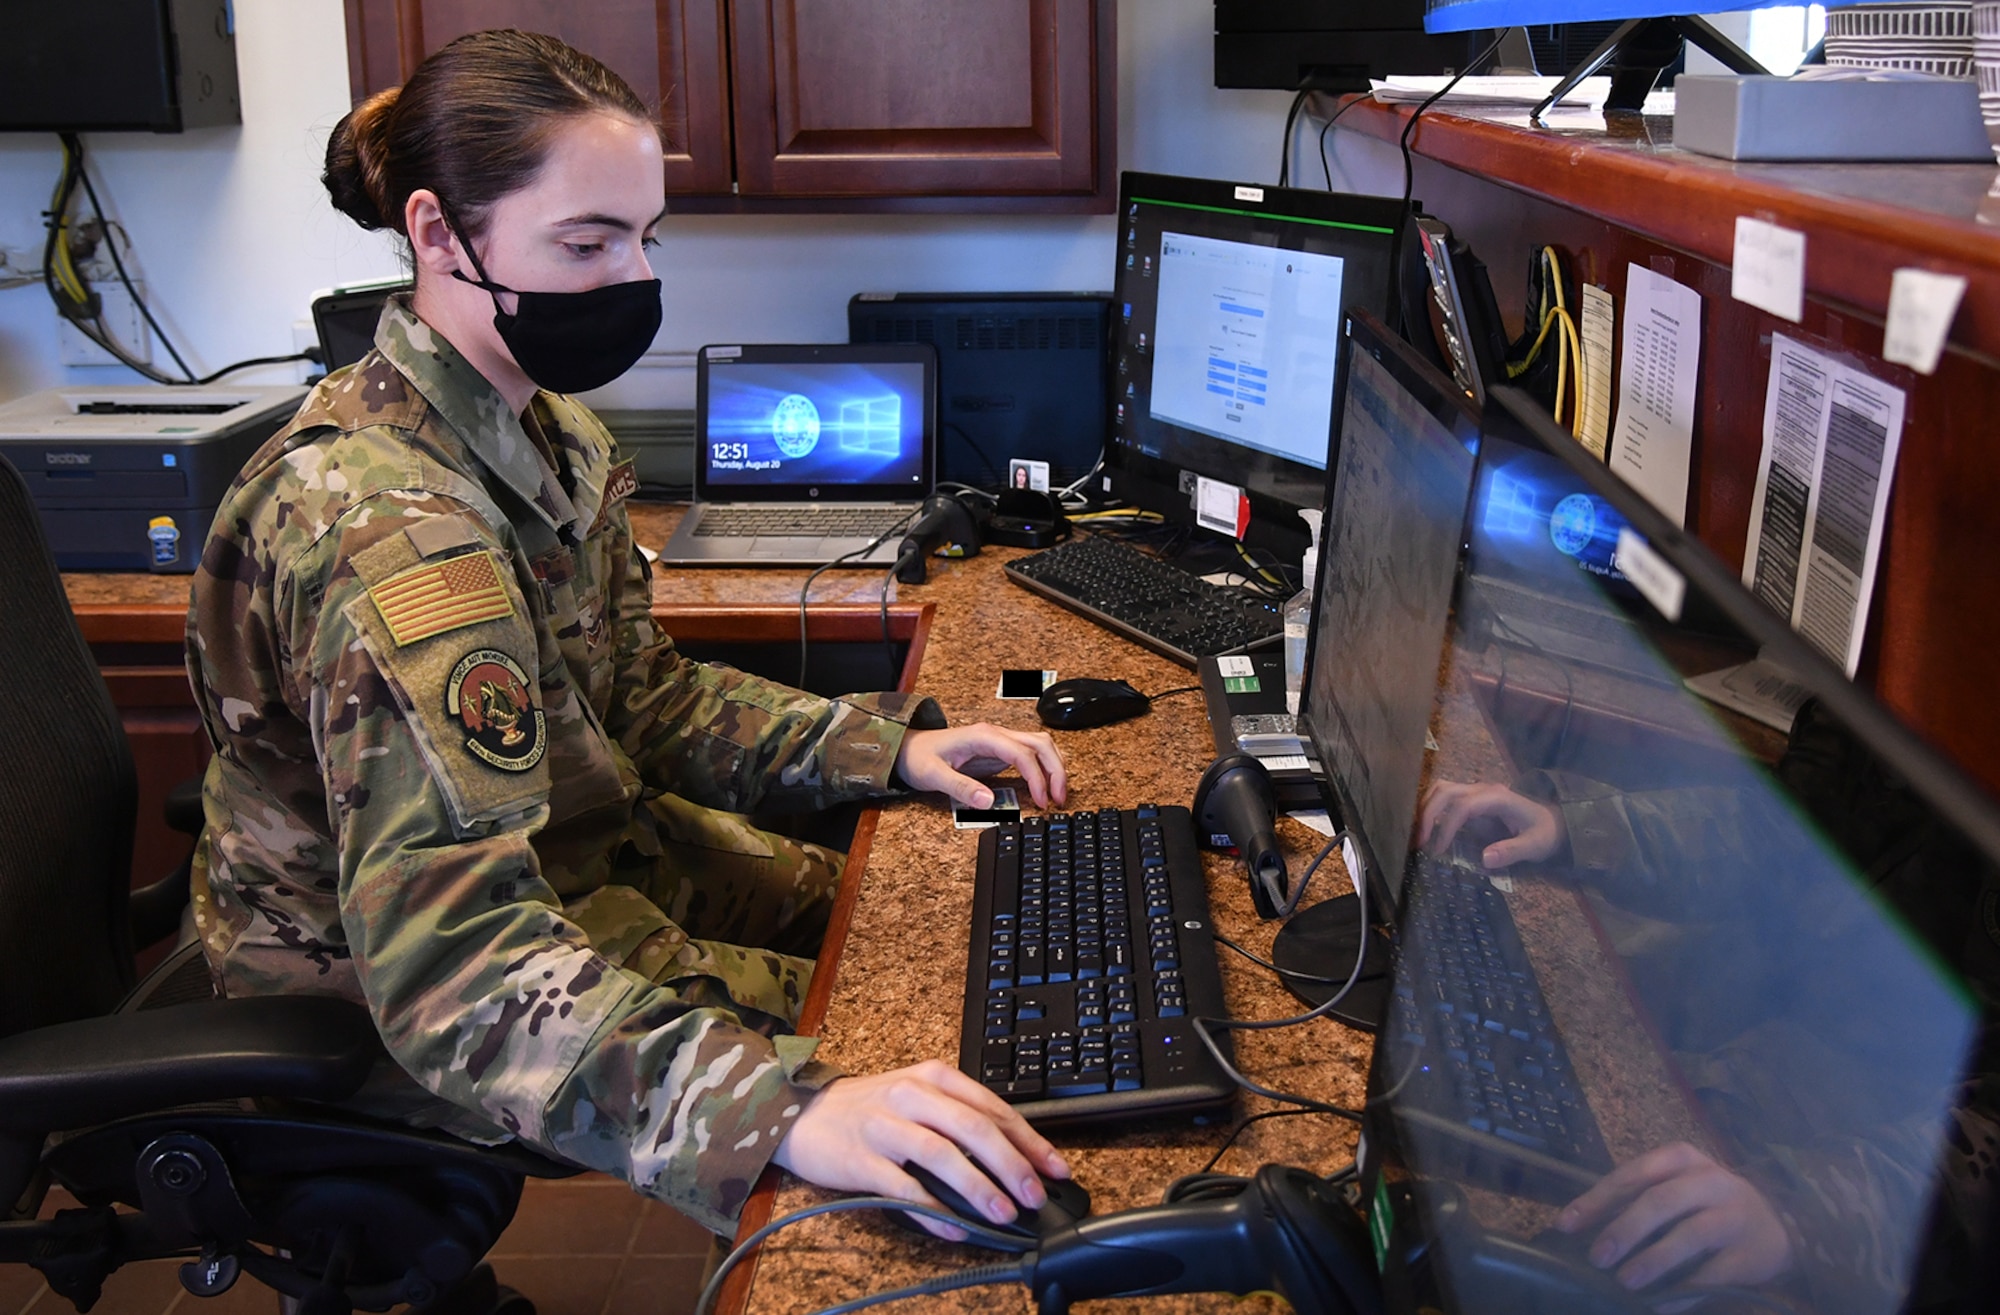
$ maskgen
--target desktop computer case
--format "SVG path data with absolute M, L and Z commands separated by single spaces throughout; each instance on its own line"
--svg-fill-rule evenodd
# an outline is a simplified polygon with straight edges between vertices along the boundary
M 849 302 L 850 343 L 930 343 L 938 354 L 939 480 L 992 487 L 1005 483 L 1010 459 L 1047 461 L 1053 488 L 1079 480 L 1094 465 L 1105 442 L 1112 298 L 1109 293 L 862 293 Z

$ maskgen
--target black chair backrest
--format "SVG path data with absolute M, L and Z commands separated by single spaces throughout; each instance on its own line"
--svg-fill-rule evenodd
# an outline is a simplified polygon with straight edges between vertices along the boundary
M 26 485 L 14 467 L 0 456 L 0 669 L 9 685 L 0 716 L 0 1035 L 109 1012 L 132 984 L 133 968 L 127 907 L 136 801 L 135 769 L 120 718 L 75 620 Z

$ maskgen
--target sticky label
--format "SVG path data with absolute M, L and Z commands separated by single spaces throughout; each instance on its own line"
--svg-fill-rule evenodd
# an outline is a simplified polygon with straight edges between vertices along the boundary
M 1230 655 L 1217 658 L 1218 673 L 1226 678 L 1233 677 L 1254 676 L 1257 672 L 1253 661 L 1248 655 Z
M 1196 480 L 1195 509 L 1197 521 L 1202 527 L 1240 539 L 1248 529 L 1249 505 L 1242 487 L 1198 476 Z
M 702 350 L 707 359 L 712 362 L 739 359 L 742 354 L 742 346 L 708 346 Z
M 1627 526 L 1620 529 L 1614 564 L 1667 621 L 1676 623 L 1680 618 L 1686 590 L 1685 578 L 1651 547 L 1645 538 Z
M 1900 268 L 1894 271 L 1886 321 L 1883 354 L 1885 361 L 1907 365 L 1925 375 L 1934 374 L 1967 284 L 1965 277 L 1912 268 Z
M 1261 692 L 1261 682 L 1257 676 L 1224 677 L 1224 686 L 1226 693 L 1237 694 L 1252 694 Z
M 1744 215 L 1736 219 L 1731 288 L 1733 297 L 1795 323 L 1802 319 L 1805 270 L 1805 234 Z

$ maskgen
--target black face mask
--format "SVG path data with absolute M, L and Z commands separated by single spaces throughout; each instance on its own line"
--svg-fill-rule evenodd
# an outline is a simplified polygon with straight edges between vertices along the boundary
M 600 387 L 625 374 L 651 345 L 662 322 L 661 284 L 658 278 L 613 284 L 578 292 L 521 292 L 490 281 L 470 241 L 459 238 L 480 277 L 475 280 L 454 269 L 453 276 L 494 296 L 496 330 L 521 370 L 539 387 L 556 393 L 577 393 Z M 517 309 L 512 315 L 501 310 L 498 297 L 503 292 L 517 297 Z

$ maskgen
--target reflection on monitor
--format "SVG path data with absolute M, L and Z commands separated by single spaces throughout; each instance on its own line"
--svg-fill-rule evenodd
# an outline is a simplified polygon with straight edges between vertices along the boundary
M 855 484 L 916 486 L 921 483 L 924 370 L 921 364 L 902 362 L 712 362 L 708 369 L 704 434 L 707 482 L 712 486 Z
M 1425 732 L 1430 718 L 1473 473 L 1478 421 L 1463 393 L 1369 316 L 1353 320 L 1337 467 L 1326 509 L 1304 712 L 1312 730 L 1315 750 L 1337 793 L 1342 823 L 1392 899 L 1399 888 L 1416 806 Z
M 1686 688 L 1492 639 L 1475 609 L 1456 612 L 1433 718 L 1429 816 L 1402 891 L 1390 1001 L 1370 1077 L 1364 1173 L 1394 1310 L 1658 1312 L 1686 1299 L 1701 1309 L 1891 1315 L 1902 1310 L 1994 1310 L 1989 1162 L 2000 1145 L 2000 1056 L 1990 1002 L 2000 999 L 2000 939 L 1983 920 L 2000 901 L 2000 810 L 1752 598 L 1739 581 L 1572 441 L 1523 393 L 1497 388 L 1483 420 L 1481 465 L 1536 472 L 1521 523 L 1489 504 L 1474 510 L 1473 531 L 1520 533 L 1514 585 L 1545 598 L 1593 598 L 1600 612 L 1617 613 L 1610 576 L 1583 568 L 1545 493 L 1581 494 L 1624 522 L 1617 554 L 1664 612 L 1628 634 L 1658 668 L 1690 677 L 1763 653 L 1814 692 L 1788 737 L 1704 701 Z M 1640 1290 L 1625 1292 L 1584 1256 L 1629 1235 L 1640 1242 L 1607 1262 Z M 1681 613 L 1709 616 L 1712 630 L 1651 643 Z M 1617 1182 L 1584 1201 L 1568 1234 L 1547 1226 L 1609 1173 Z M 1693 1244 L 1664 1265 L 1641 1259 L 1663 1237 Z
M 1396 200 L 1131 173 L 1122 182 L 1116 276 L 1111 440 L 1106 451 L 1107 491 L 1187 525 L 1197 524 L 1192 505 L 1200 478 L 1241 489 L 1250 506 L 1246 540 L 1296 561 L 1307 539 L 1298 510 L 1321 506 L 1339 378 L 1341 326 L 1352 309 L 1381 315 L 1386 307 L 1395 227 L 1404 207 Z

